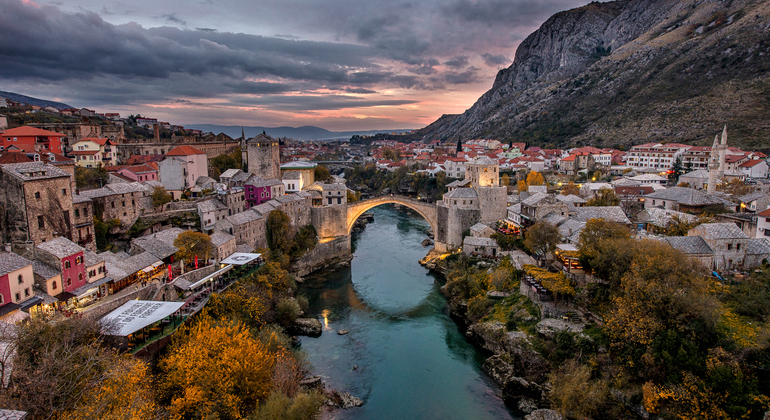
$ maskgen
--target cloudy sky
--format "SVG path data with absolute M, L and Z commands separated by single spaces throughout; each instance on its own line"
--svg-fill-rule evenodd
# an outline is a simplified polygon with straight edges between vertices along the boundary
M 554 13 L 585 4 L 586 0 L 192 0 L 52 0 L 0 0 L 0 89 L 94 109 L 100 112 L 140 113 L 177 124 L 208 123 L 228 125 L 296 126 L 313 125 L 333 130 L 420 128 L 445 113 L 461 113 L 491 86 L 497 71 L 510 65 L 519 43 Z

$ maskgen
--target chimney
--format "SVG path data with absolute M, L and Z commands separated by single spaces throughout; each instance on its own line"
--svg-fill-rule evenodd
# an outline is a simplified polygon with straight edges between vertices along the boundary
M 154 139 L 157 144 L 160 140 L 159 131 L 159 124 L 155 123 L 154 125 L 153 123 L 153 129 Z

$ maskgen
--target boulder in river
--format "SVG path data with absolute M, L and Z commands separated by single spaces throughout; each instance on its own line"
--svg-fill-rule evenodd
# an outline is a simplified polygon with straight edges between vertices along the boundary
M 322 332 L 322 326 L 321 322 L 317 319 L 313 318 L 297 318 L 290 329 L 290 333 L 294 335 L 300 335 L 314 337 L 320 336 Z
M 350 331 L 346 329 L 342 329 L 337 331 L 338 335 L 345 335 L 349 333 Z
M 434 241 L 429 238 L 426 238 L 426 239 L 422 241 L 422 246 L 425 247 L 429 246 L 434 244 Z
M 355 397 L 348 393 L 332 390 L 331 392 L 326 394 L 329 399 L 326 404 L 330 406 L 329 402 L 341 408 L 346 409 L 363 405 L 363 401 L 359 398 Z

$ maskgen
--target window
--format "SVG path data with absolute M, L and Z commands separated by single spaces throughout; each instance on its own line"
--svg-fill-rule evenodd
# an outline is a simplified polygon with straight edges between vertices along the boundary
M 45 227 L 44 216 L 38 216 L 38 228 L 41 229 L 45 229 Z
M 68 269 L 72 266 L 71 265 L 70 261 L 65 261 L 64 264 L 64 269 Z
M 41 196 L 40 192 L 36 192 L 35 191 L 34 196 L 36 199 L 40 199 L 41 197 Z
M 62 189 L 62 196 L 66 196 L 67 195 L 67 191 L 66 189 Z
M 21 296 L 20 293 L 17 292 L 15 295 L 16 300 L 17 302 L 21 300 Z
M 19 274 L 18 277 L 18 284 L 23 284 L 23 275 Z
M 83 281 L 83 273 L 79 273 L 78 276 L 78 281 L 81 282 Z
M 328 197 L 328 204 L 331 205 L 332 203 L 332 198 L 330 197 Z
M 112 202 L 111 205 L 112 208 L 115 208 L 115 202 Z
M 732 249 L 732 245 L 733 244 L 729 243 L 727 245 L 727 250 L 731 250 Z
M 58 282 L 54 281 L 52 283 L 52 290 L 56 290 L 58 286 L 57 287 L 57 283 Z
M 78 218 L 80 217 L 79 210 L 80 209 L 76 209 L 74 210 L 75 214 L 75 217 Z
M 29 297 L 30 295 L 30 290 L 29 288 L 25 288 L 24 294 L 25 292 L 25 297 Z
M 737 244 L 736 245 L 736 250 L 741 250 L 741 244 L 739 243 Z
M 80 257 L 80 256 L 76 258 L 76 263 L 77 265 L 82 264 L 83 260 L 83 257 Z
M 66 284 L 67 286 L 71 286 L 71 278 L 67 278 Z
M 0 304 L 3 304 L 4 302 L 4 298 L 2 294 L 0 294 Z

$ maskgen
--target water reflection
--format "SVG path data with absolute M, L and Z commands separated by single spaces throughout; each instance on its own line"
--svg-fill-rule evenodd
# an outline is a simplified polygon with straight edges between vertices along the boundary
M 310 303 L 309 313 L 323 319 L 325 330 L 320 338 L 302 338 L 302 343 L 316 372 L 326 377 L 329 385 L 347 391 L 364 400 L 364 407 L 336 412 L 335 417 L 341 419 L 469 419 L 498 419 L 512 417 L 498 396 L 499 391 L 479 369 L 484 358 L 466 341 L 454 322 L 446 314 L 445 301 L 438 291 L 440 283 L 416 262 L 428 251 L 420 245 L 428 225 L 421 217 L 382 206 L 373 210 L 375 221 L 368 226 L 356 241 L 355 257 L 351 266 L 325 275 L 323 279 L 308 279 L 299 292 L 307 295 Z M 345 328 L 351 333 L 341 336 L 333 332 Z

